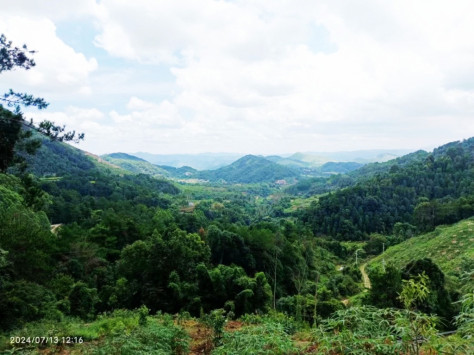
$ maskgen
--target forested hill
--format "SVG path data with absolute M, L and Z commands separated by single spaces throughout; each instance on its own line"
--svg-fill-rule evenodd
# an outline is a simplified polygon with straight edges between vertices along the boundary
M 167 177 L 170 175 L 169 172 L 145 160 L 135 156 L 124 153 L 114 153 L 110 154 L 104 155 L 101 157 L 106 161 L 122 168 L 133 173 L 144 174 L 160 177 Z
M 120 153 L 107 161 L 103 158 L 76 148 L 67 144 L 55 141 L 35 133 L 33 138 L 41 140 L 41 146 L 35 155 L 24 155 L 27 165 L 27 173 L 33 173 L 35 177 L 25 178 L 29 191 L 25 198 L 29 203 L 42 205 L 52 223 L 64 223 L 81 222 L 89 218 L 93 210 L 103 208 L 111 208 L 125 212 L 134 208 L 138 205 L 153 207 L 168 207 L 172 196 L 177 194 L 181 191 L 172 183 L 161 178 L 155 178 L 148 175 L 162 176 L 158 173 L 165 171 L 139 158 Z M 42 194 L 41 189 L 48 193 L 55 202 L 51 204 L 46 202 L 35 202 Z M 127 162 L 133 162 L 138 167 L 133 170 L 128 166 L 120 167 Z M 10 172 L 17 172 L 18 168 L 12 167 Z
M 388 172 L 394 166 L 403 167 L 414 163 L 423 161 L 430 153 L 421 150 L 384 162 L 377 162 L 364 165 L 352 162 L 342 163 L 336 163 L 330 162 L 325 164 L 319 168 L 324 174 L 332 170 L 338 174 L 328 178 L 320 177 L 316 177 L 302 180 L 286 189 L 287 193 L 293 195 L 301 195 L 307 197 L 332 191 L 354 185 L 362 181 L 370 179 L 378 174 Z M 334 169 L 334 165 L 339 168 Z
M 401 164 L 392 164 L 388 170 L 377 173 L 371 178 L 359 180 L 356 185 L 334 192 L 322 197 L 306 211 L 302 217 L 316 234 L 324 234 L 347 240 L 362 239 L 371 233 L 390 233 L 395 223 L 399 222 L 415 224 L 420 230 L 431 230 L 438 224 L 451 223 L 474 214 L 474 206 L 472 199 L 474 192 L 474 137 L 461 142 L 453 142 L 435 149 L 431 154 L 417 153 L 407 161 L 401 158 Z
M 296 177 L 298 175 L 296 171 L 268 160 L 262 157 L 252 155 L 248 155 L 239 159 L 230 165 L 214 170 L 201 171 L 197 176 L 202 179 L 214 181 L 223 181 L 233 183 L 249 183 L 270 182 L 274 182 L 277 180 Z
M 33 138 L 40 141 L 41 145 L 34 155 L 30 155 L 19 152 L 17 152 L 25 158 L 27 165 L 27 171 L 32 173 L 38 177 L 59 176 L 63 176 L 67 174 L 74 174 L 79 173 L 93 169 L 109 170 L 117 174 L 123 174 L 127 172 L 118 166 L 104 160 L 100 157 L 84 151 L 67 144 L 52 140 L 37 133 L 33 133 Z

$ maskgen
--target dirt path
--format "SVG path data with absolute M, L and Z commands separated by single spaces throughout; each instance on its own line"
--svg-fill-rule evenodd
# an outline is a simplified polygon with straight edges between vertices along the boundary
M 365 288 L 370 289 L 371 287 L 370 279 L 369 278 L 365 270 L 367 263 L 365 263 L 360 266 L 360 270 L 362 275 L 363 283 Z

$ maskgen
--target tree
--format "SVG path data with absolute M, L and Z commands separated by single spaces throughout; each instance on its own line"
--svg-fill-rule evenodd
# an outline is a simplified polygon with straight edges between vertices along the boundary
M 435 335 L 435 327 L 436 317 L 426 317 L 415 312 L 417 309 L 417 304 L 421 303 L 427 299 L 430 293 L 428 286 L 428 276 L 423 272 L 422 274 L 418 274 L 415 278 L 411 278 L 407 280 L 403 280 L 402 290 L 399 296 L 400 301 L 402 302 L 406 311 L 408 319 L 408 324 L 405 325 L 408 330 L 404 338 L 402 336 L 402 341 L 407 344 L 407 349 L 409 354 L 415 354 L 419 355 L 422 343 L 418 340 L 425 339 L 429 339 Z
M 386 245 L 387 243 L 387 239 L 386 237 L 375 233 L 371 235 L 369 240 L 364 247 L 364 249 L 367 254 L 376 255 L 380 254 L 383 250 L 384 244 Z
M 451 322 L 454 316 L 455 312 L 449 292 L 445 288 L 445 275 L 437 265 L 430 258 L 425 258 L 423 259 L 415 260 L 408 263 L 402 272 L 402 278 L 405 280 L 411 279 L 417 275 L 424 274 L 426 275 L 426 285 L 429 291 L 429 295 L 425 298 L 417 303 L 416 304 L 417 309 L 427 314 L 434 313 L 444 318 L 445 324 L 449 326 L 449 322 Z
M 95 288 L 89 288 L 88 285 L 81 281 L 78 281 L 73 287 L 69 295 L 69 299 L 71 306 L 71 314 L 86 319 L 90 318 L 94 313 L 94 309 L 97 302 L 98 302 L 97 291 Z
M 401 273 L 397 268 L 392 265 L 387 265 L 385 272 L 379 268 L 370 270 L 369 273 L 371 283 L 371 287 L 369 295 L 369 303 L 374 306 L 381 308 L 392 307 L 400 307 L 401 305 L 399 301 L 398 296 L 402 288 L 402 282 Z
M 18 93 L 10 89 L 0 100 L 6 107 L 0 104 L 0 172 L 5 172 L 7 168 L 17 162 L 23 161 L 20 156 L 15 154 L 16 151 L 22 151 L 32 155 L 39 147 L 41 143 L 38 139 L 31 139 L 34 130 L 54 140 L 63 141 L 73 141 L 77 142 L 85 137 L 83 133 L 76 135 L 76 131 L 65 132 L 65 127 L 56 125 L 52 122 L 47 120 L 43 121 L 38 124 L 34 124 L 32 120 L 28 122 L 21 111 L 21 106 L 26 107 L 33 106 L 39 109 L 45 109 L 49 104 L 42 98 L 37 98 L 26 93 Z M 0 37 L 0 73 L 18 68 L 29 70 L 37 64 L 28 55 L 32 55 L 36 52 L 29 50 L 25 44 L 22 48 L 12 47 L 12 42 L 7 40 L 6 36 L 2 34 Z

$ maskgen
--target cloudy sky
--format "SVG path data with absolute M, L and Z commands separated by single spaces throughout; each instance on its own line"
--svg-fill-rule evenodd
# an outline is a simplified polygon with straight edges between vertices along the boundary
M 234 0 L 67 0 L 1 0 L 0 31 L 19 46 L 24 43 L 35 50 L 36 67 L 29 71 L 16 70 L 0 76 L 0 92 L 11 88 L 44 97 L 51 105 L 45 112 L 28 112 L 28 116 L 37 119 L 49 119 L 85 133 L 87 138 L 79 147 L 98 154 L 120 151 L 162 153 L 233 152 L 262 154 L 289 153 L 299 151 L 334 151 L 381 148 L 430 148 L 474 135 L 474 2 L 470 0 L 399 0 L 395 1 L 369 0 L 352 1 L 340 0 Z

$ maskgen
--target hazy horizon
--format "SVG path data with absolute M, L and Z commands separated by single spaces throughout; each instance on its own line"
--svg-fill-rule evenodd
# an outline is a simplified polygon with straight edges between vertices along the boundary
M 367 152 L 374 152 L 399 153 L 406 154 L 420 150 L 423 150 L 429 152 L 438 147 L 451 142 L 444 142 L 432 147 L 402 148 L 382 148 L 366 149 L 344 150 L 333 150 L 319 151 L 315 150 L 301 151 L 291 151 L 267 153 L 255 152 L 224 151 L 210 151 L 194 152 L 190 151 L 178 152 L 164 152 L 120 150 L 114 151 L 109 151 L 96 155 L 106 155 L 116 153 L 123 153 L 131 155 L 141 154 L 164 155 L 162 156 L 173 155 L 236 155 L 275 156 L 287 157 L 298 153 L 305 154 L 327 154 Z M 70 144 L 82 150 L 81 143 L 77 144 Z M 95 152 L 89 152 L 95 154 Z M 457 140 L 462 141 L 463 139 Z
M 411 150 L 380 150 L 364 150 L 350 151 L 328 152 L 297 152 L 286 154 L 273 154 L 269 155 L 255 154 L 217 152 L 164 154 L 156 154 L 148 152 L 115 152 L 102 155 L 103 157 L 114 154 L 126 154 L 143 159 L 153 164 L 157 165 L 170 166 L 178 168 L 188 166 L 200 170 L 213 170 L 233 163 L 245 156 L 249 155 L 267 158 L 274 157 L 279 157 L 285 159 L 290 159 L 295 162 L 299 161 L 313 167 L 322 165 L 328 162 L 355 162 L 364 164 L 375 162 L 382 162 L 396 158 L 414 152 Z M 294 157 L 298 154 L 305 156 L 303 157 Z

